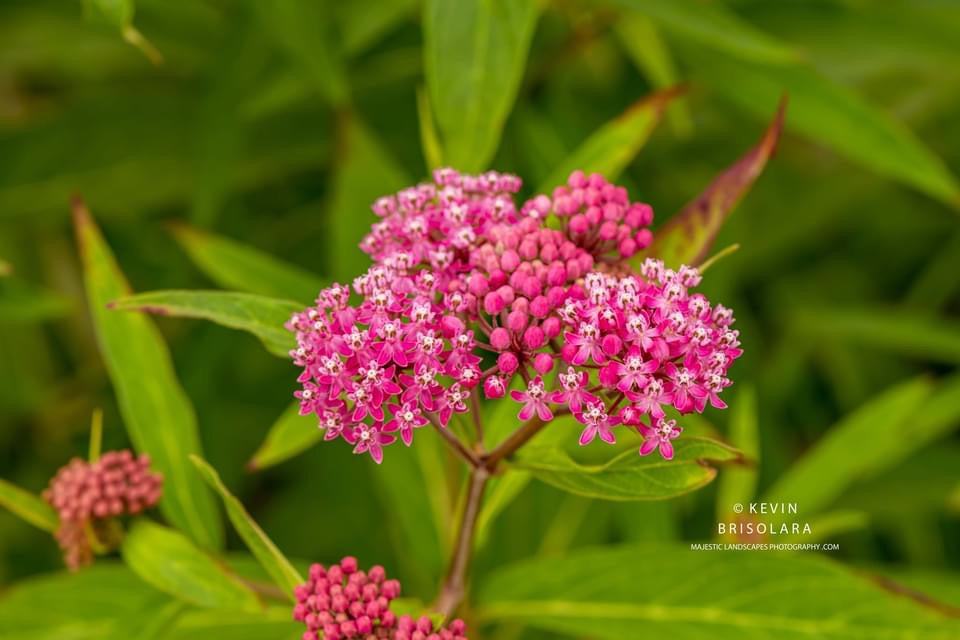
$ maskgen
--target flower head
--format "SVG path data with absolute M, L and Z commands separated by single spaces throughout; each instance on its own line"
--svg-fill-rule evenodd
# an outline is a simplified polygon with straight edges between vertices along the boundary
M 305 623 L 307 630 L 303 635 L 303 640 L 372 640 L 381 639 L 408 640 L 432 638 L 439 640 L 465 640 L 465 626 L 461 619 L 454 620 L 444 628 L 435 629 L 431 619 L 425 616 L 415 621 L 410 615 L 397 616 L 390 610 L 391 602 L 400 595 L 401 587 L 399 581 L 387 579 L 383 567 L 375 566 L 366 571 L 359 570 L 356 559 L 352 557 L 345 557 L 339 563 L 328 567 L 314 563 L 310 568 L 308 581 L 293 591 L 297 602 L 293 610 L 293 619 Z
M 113 519 L 125 515 L 134 515 L 154 506 L 162 494 L 162 475 L 149 471 L 150 459 L 145 453 L 136 458 L 130 450 L 104 452 L 97 461 L 92 463 L 76 458 L 58 471 L 43 494 L 44 499 L 57 511 L 60 521 L 56 536 L 64 554 L 65 563 L 73 571 L 93 561 L 93 538 L 109 547 L 115 541 L 107 523 Z
M 399 438 L 409 446 L 417 429 L 430 421 L 442 429 L 458 414 L 466 412 L 471 394 L 497 400 L 508 394 L 521 405 L 519 419 L 548 421 L 567 412 L 585 425 L 580 442 L 615 441 L 613 428 L 621 424 L 636 429 L 645 415 L 660 425 L 669 406 L 682 413 L 726 406 L 720 395 L 731 383 L 726 371 L 741 353 L 731 311 L 690 290 L 701 282 L 701 274 L 689 265 L 674 269 L 649 258 L 636 267 L 626 261 L 651 244 L 652 207 L 642 202 L 631 202 L 626 191 L 601 177 L 576 171 L 550 195 L 538 195 L 517 208 L 512 197 L 521 187 L 517 177 L 493 172 L 475 177 L 441 168 L 431 181 L 377 200 L 373 210 L 380 218 L 362 244 L 374 263 L 351 286 L 335 285 L 321 292 L 315 305 L 293 316 L 287 326 L 296 333 L 298 346 L 290 355 L 302 370 L 297 396 L 303 414 L 315 413 L 327 439 L 342 438 L 380 462 L 384 448 Z M 518 375 L 525 386 L 516 390 Z

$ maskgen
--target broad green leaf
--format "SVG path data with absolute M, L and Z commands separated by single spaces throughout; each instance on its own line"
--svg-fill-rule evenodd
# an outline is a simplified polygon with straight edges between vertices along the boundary
M 340 282 L 350 282 L 369 268 L 371 259 L 357 247 L 372 225 L 376 219 L 370 207 L 378 197 L 397 191 L 410 183 L 401 166 L 390 156 L 376 137 L 355 115 L 343 115 L 346 120 L 339 129 L 340 142 L 337 157 L 339 162 L 333 182 L 330 208 L 328 213 L 330 228 L 327 265 L 333 278 Z
M 274 0 L 254 3 L 264 24 L 270 31 L 279 45 L 302 70 L 315 85 L 323 97 L 333 105 L 342 105 L 349 100 L 349 87 L 344 69 L 333 41 L 333 17 L 328 0 Z
M 787 44 L 745 22 L 718 2 L 702 2 L 695 0 L 614 0 L 615 4 L 647 16 L 672 34 L 697 42 L 707 47 L 725 52 L 743 59 L 782 64 L 794 62 L 799 59 L 799 54 Z
M 184 225 L 178 225 L 173 228 L 174 236 L 192 260 L 213 282 L 224 288 L 267 296 L 299 301 L 306 303 L 312 301 L 326 284 L 323 279 L 297 266 L 283 261 L 259 250 L 225 237 L 216 235 Z
M 304 629 L 303 623 L 292 621 L 289 607 L 271 606 L 264 611 L 255 613 L 214 609 L 206 609 L 189 611 L 180 617 L 174 629 L 166 636 L 165 640 L 289 640 L 302 637 Z
M 170 631 L 180 617 L 187 608 L 185 604 L 178 600 L 174 600 L 165 594 L 158 593 L 155 597 L 146 603 L 142 608 L 131 615 L 117 618 L 105 640 L 128 640 L 133 637 L 139 640 L 155 640 L 168 637 Z
M 59 527 L 59 517 L 52 507 L 40 497 L 5 480 L 0 478 L 0 505 L 27 522 L 45 531 L 53 532 Z
M 250 550 L 274 581 L 292 600 L 294 589 L 305 582 L 288 560 L 253 519 L 239 500 L 232 495 L 223 483 L 219 475 L 208 463 L 198 456 L 191 456 L 191 460 L 201 473 L 208 485 L 221 496 L 229 518 L 237 532 Z
M 256 336 L 271 354 L 286 358 L 291 350 L 296 348 L 295 336 L 283 326 L 294 312 L 302 310 L 303 306 L 299 303 L 252 294 L 211 290 L 163 290 L 122 297 L 112 301 L 108 308 L 119 311 L 138 311 L 161 315 L 205 319 L 230 328 L 246 331 Z
M 671 218 L 654 236 L 654 242 L 646 254 L 661 258 L 668 266 L 677 267 L 683 264 L 696 265 L 706 259 L 715 238 L 725 220 L 761 173 L 776 148 L 783 125 L 786 101 L 782 100 L 775 116 L 758 144 L 722 173 L 697 197 Z
M 316 417 L 311 415 L 301 416 L 299 402 L 293 402 L 284 412 L 271 427 L 265 439 L 248 464 L 248 468 L 252 470 L 261 470 L 280 463 L 300 453 L 323 439 L 323 432 L 318 428 Z
M 829 560 L 811 555 L 781 555 L 769 553 L 693 551 L 690 546 L 652 544 L 581 551 L 565 556 L 524 562 L 499 570 L 481 585 L 474 610 L 481 622 L 515 622 L 557 633 L 617 640 L 636 637 L 639 628 L 645 637 L 680 639 L 713 638 L 717 640 L 751 638 L 842 640 L 949 640 L 960 635 L 960 621 L 945 616 L 906 597 L 885 590 Z
M 213 549 L 220 547 L 223 535 L 222 522 L 212 495 L 188 460 L 188 454 L 201 454 L 196 417 L 191 403 L 176 377 L 168 350 L 160 333 L 148 317 L 142 314 L 118 313 L 107 308 L 109 302 L 132 293 L 130 287 L 85 206 L 77 202 L 74 211 L 74 222 L 83 264 L 86 293 L 101 354 L 114 387 L 125 426 L 137 450 L 151 455 L 154 468 L 163 474 L 165 482 L 164 493 L 159 505 L 165 517 L 204 548 Z
M 613 182 L 635 157 L 646 142 L 662 116 L 664 109 L 679 92 L 675 89 L 667 89 L 637 101 L 621 114 L 598 129 L 552 171 L 549 178 L 541 184 L 537 192 L 551 194 L 554 187 L 566 182 L 569 175 L 578 168 L 588 174 L 597 172 Z
M 719 518 L 729 517 L 733 505 L 739 503 L 750 503 L 755 496 L 758 479 L 758 469 L 756 463 L 759 459 L 759 432 L 756 388 L 748 384 L 738 390 L 730 412 L 730 426 L 728 438 L 732 445 L 742 452 L 747 459 L 755 461 L 754 465 L 727 468 L 718 481 L 717 502 L 717 514 Z
M 894 464 L 927 442 L 931 437 L 917 427 L 918 420 L 926 410 L 934 390 L 934 383 L 925 377 L 902 383 L 881 393 L 831 428 L 812 450 L 808 452 L 770 488 L 764 498 L 765 502 L 776 503 L 780 502 L 795 503 L 806 514 L 814 513 L 827 506 L 855 481 L 871 476 Z
M 936 603 L 941 603 L 956 609 L 960 608 L 960 572 L 943 569 L 931 569 L 902 566 L 900 567 L 876 567 L 872 570 L 878 574 L 880 579 L 886 578 L 893 581 L 893 588 L 900 586 L 912 589 L 917 593 L 931 596 Z
M 517 96 L 540 7 L 536 0 L 427 0 L 424 5 L 424 66 L 431 107 L 439 125 L 446 162 L 462 171 L 476 172 L 486 169 L 499 144 L 504 124 Z
M 720 55 L 714 55 L 691 48 L 685 52 L 696 77 L 754 116 L 765 118 L 780 96 L 786 93 L 790 100 L 790 115 L 787 127 L 829 147 L 851 160 L 880 174 L 906 183 L 955 207 L 960 203 L 960 186 L 945 164 L 905 126 L 847 89 L 830 81 L 811 68 L 800 65 L 784 67 L 755 64 L 742 64 Z
M 789 320 L 798 331 L 808 334 L 826 337 L 867 345 L 877 349 L 902 353 L 909 356 L 940 362 L 955 364 L 960 363 L 960 325 L 928 314 L 907 309 L 886 308 L 822 308 L 803 306 L 791 310 Z
M 262 608 L 256 595 L 237 577 L 229 572 L 215 559 L 197 547 L 186 537 L 178 531 L 142 519 L 134 524 L 124 539 L 121 550 L 125 562 L 142 580 L 160 590 L 184 601 L 202 607 L 254 611 Z
M 658 500 L 677 496 L 705 486 L 716 476 L 717 470 L 704 461 L 731 462 L 740 460 L 740 453 L 728 446 L 710 439 L 687 436 L 674 441 L 675 456 L 671 461 L 663 460 L 656 452 L 648 456 L 640 456 L 635 448 L 620 453 L 607 463 L 599 465 L 583 465 L 576 462 L 565 453 L 555 448 L 523 448 L 513 466 L 527 471 L 540 480 L 565 491 L 592 498 L 623 501 L 636 500 Z
M 142 581 L 126 567 L 108 560 L 99 560 L 96 564 L 77 573 L 59 572 L 30 577 L 11 586 L 0 595 L 0 637 L 12 640 L 105 640 L 122 619 L 128 619 L 142 613 L 148 605 L 156 605 L 163 595 Z
M 672 56 L 667 45 L 661 36 L 655 24 L 647 17 L 638 13 L 630 13 L 617 20 L 614 27 L 620 41 L 630 58 L 653 86 L 661 90 L 679 85 L 679 79 Z M 682 136 L 688 135 L 692 129 L 692 121 L 687 102 L 679 96 L 668 108 L 667 117 L 675 133 Z

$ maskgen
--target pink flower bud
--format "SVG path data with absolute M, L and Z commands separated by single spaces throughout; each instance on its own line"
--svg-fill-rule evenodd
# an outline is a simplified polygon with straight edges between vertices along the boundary
M 490 337 L 490 343 L 493 348 L 499 351 L 503 351 L 509 347 L 511 343 L 510 335 L 506 328 L 498 327 L 491 332 Z
M 512 374 L 517 368 L 519 364 L 517 357 L 511 352 L 504 352 L 498 357 L 497 362 L 500 371 L 505 374 L 508 375 Z
M 497 293 L 490 293 L 484 297 L 483 303 L 485 312 L 490 315 L 496 315 L 500 313 L 506 305 L 504 299 Z
M 518 334 L 524 331 L 529 322 L 528 314 L 518 310 L 510 313 L 507 318 L 507 327 L 514 333 Z
M 553 356 L 547 353 L 538 353 L 534 359 L 534 369 L 543 376 L 550 372 L 553 368 L 554 363 Z
M 502 398 L 506 392 L 506 388 L 501 378 L 495 376 L 491 376 L 486 379 L 483 386 L 484 394 L 487 399 L 495 399 Z
M 523 344 L 526 349 L 532 351 L 538 349 L 543 346 L 545 339 L 544 331 L 538 326 L 529 326 L 523 334 Z

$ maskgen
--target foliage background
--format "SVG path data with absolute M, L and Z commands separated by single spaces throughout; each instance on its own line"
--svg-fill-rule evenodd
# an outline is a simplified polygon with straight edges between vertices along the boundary
M 817 504 L 845 563 L 883 569 L 960 607 L 960 443 L 951 431 L 960 423 L 960 389 L 954 374 L 960 359 L 960 193 L 948 167 L 960 167 L 960 5 L 955 2 L 862 0 L 590 3 L 564 0 L 543 7 L 525 66 L 499 61 L 484 101 L 507 91 L 513 75 L 520 86 L 490 163 L 464 151 L 463 160 L 521 174 L 530 193 L 589 135 L 653 90 L 680 82 L 688 88 L 619 179 L 635 197 L 652 203 L 661 224 L 757 139 L 784 89 L 792 101 L 778 155 L 720 233 L 716 249 L 737 241 L 742 249 L 713 266 L 702 290 L 735 309 L 746 352 L 733 371 L 732 405 L 757 403 L 759 492 L 769 489 L 847 416 L 879 397 L 890 403 L 868 415 L 849 444 L 836 440 L 837 456 L 788 486 Z M 364 262 L 354 245 L 370 222 L 372 199 L 427 175 L 418 100 L 432 56 L 452 53 L 425 50 L 420 4 L 413 0 L 365 0 L 347 3 L 190 1 L 139 0 L 134 24 L 165 57 L 155 67 L 105 19 L 84 19 L 78 3 L 62 0 L 5 0 L 0 6 L 0 258 L 10 270 L 0 281 L 0 476 L 37 491 L 67 458 L 84 453 L 92 409 L 105 408 L 105 447 L 125 447 L 127 440 L 93 336 L 69 220 L 69 195 L 83 193 L 135 290 L 215 287 L 176 241 L 170 223 L 185 223 L 255 247 L 330 279 L 350 277 Z M 349 553 L 388 566 L 415 596 L 432 596 L 436 569 L 416 565 L 397 543 L 397 515 L 370 465 L 341 445 L 318 446 L 276 467 L 250 474 L 244 467 L 290 399 L 295 369 L 247 336 L 195 320 L 159 319 L 181 380 L 196 409 L 206 458 L 289 556 L 327 561 Z M 535 554 L 606 542 L 712 538 L 719 512 L 716 485 L 674 502 L 651 504 L 590 502 L 534 482 L 503 513 L 478 559 L 478 572 Z M 0 582 L 60 568 L 56 544 L 6 512 L 0 512 Z M 879 395 L 917 378 L 925 390 L 906 400 Z M 709 414 L 704 429 L 726 434 L 735 411 Z M 913 434 L 936 409 L 936 438 Z

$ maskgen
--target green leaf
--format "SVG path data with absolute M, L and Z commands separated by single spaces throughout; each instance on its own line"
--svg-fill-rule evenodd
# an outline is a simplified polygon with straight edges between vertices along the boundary
M 139 640 L 154 640 L 168 637 L 170 631 L 187 607 L 183 602 L 176 600 L 171 600 L 166 594 L 158 594 L 150 600 L 139 610 L 128 616 L 118 617 L 110 632 L 105 640 L 128 640 L 133 637 Z
M 270 2 L 254 2 L 263 23 L 267 26 L 277 42 L 315 85 L 323 97 L 333 105 L 341 105 L 349 100 L 349 87 L 344 69 L 333 42 L 333 16 L 328 2 L 320 0 L 274 0 Z
M 640 456 L 636 449 L 632 448 L 619 454 L 607 463 L 599 465 L 583 465 L 576 462 L 564 452 L 555 448 L 528 447 L 521 450 L 518 459 L 512 466 L 531 472 L 533 476 L 557 488 L 580 495 L 600 499 L 624 501 L 635 500 L 656 500 L 674 497 L 700 488 L 711 482 L 716 475 L 716 469 L 706 464 L 705 460 L 721 462 L 732 462 L 740 459 L 740 453 L 728 446 L 712 440 L 690 436 L 674 441 L 675 456 L 671 461 L 664 460 L 655 453 L 648 456 Z
M 208 463 L 198 456 L 191 456 L 191 460 L 200 471 L 208 485 L 222 497 L 229 518 L 237 532 L 258 561 L 277 585 L 283 589 L 290 599 L 294 601 L 293 594 L 294 589 L 305 582 L 288 560 L 253 519 L 239 500 L 232 495 L 223 483 L 219 475 Z
M 26 285 L 13 278 L 0 286 L 0 323 L 5 325 L 16 324 L 33 324 L 62 318 L 74 310 L 75 306 L 72 300 L 57 292 L 37 287 Z
M 213 609 L 195 610 L 182 615 L 166 640 L 289 640 L 301 637 L 304 629 L 303 623 L 292 621 L 289 607 L 271 606 L 263 612 L 254 613 Z
M 340 138 L 338 158 L 339 162 L 333 182 L 329 214 L 330 223 L 328 268 L 333 277 L 340 282 L 350 282 L 369 268 L 371 259 L 357 247 L 369 230 L 370 226 L 376 219 L 370 207 L 378 197 L 397 191 L 410 183 L 402 168 L 386 151 L 373 132 L 366 127 L 355 115 L 343 115 L 346 121 L 342 123 L 338 131 Z
M 697 265 L 706 259 L 715 238 L 725 220 L 761 173 L 776 148 L 783 125 L 786 101 L 782 100 L 775 116 L 758 144 L 722 173 L 708 186 L 704 192 L 671 218 L 654 236 L 654 242 L 646 254 L 660 258 L 669 266 L 676 268 L 683 264 Z
M 417 87 L 417 109 L 422 151 L 427 164 L 428 173 L 443 166 L 443 151 L 436 128 L 428 97 L 423 87 Z
M 261 606 L 255 594 L 238 578 L 229 572 L 216 560 L 195 546 L 181 533 L 146 520 L 140 519 L 125 536 L 121 550 L 125 562 L 142 580 L 162 591 L 189 603 L 203 607 L 253 611 L 260 610 Z
M 806 66 L 783 67 L 757 64 L 742 64 L 725 57 L 691 49 L 684 51 L 697 77 L 746 111 L 758 117 L 766 118 L 769 110 L 785 92 L 790 97 L 790 113 L 788 129 L 802 134 L 833 149 L 849 159 L 880 174 L 908 184 L 955 207 L 960 203 L 960 186 L 945 164 L 905 126 L 844 87 L 836 84 Z
M 514 469 L 509 469 L 502 475 L 493 477 L 489 480 L 477 523 L 475 538 L 475 545 L 478 550 L 485 546 L 491 531 L 493 524 L 505 508 L 526 488 L 533 476 L 530 472 Z
M 115 390 L 123 420 L 131 439 L 138 451 L 151 454 L 154 468 L 164 474 L 164 493 L 159 505 L 165 517 L 204 548 L 213 549 L 220 547 L 223 534 L 222 523 L 213 497 L 186 457 L 190 454 L 202 454 L 194 409 L 176 377 L 168 350 L 158 330 L 146 315 L 138 314 L 121 314 L 107 309 L 107 303 L 131 293 L 129 285 L 84 204 L 75 203 L 74 222 L 84 269 L 84 278 L 89 306 L 101 353 Z
M 877 349 L 896 352 L 913 357 L 954 364 L 960 363 L 960 325 L 928 314 L 907 309 L 885 308 L 826 308 L 810 306 L 792 308 L 789 319 L 796 330 L 805 334 L 833 338 L 869 346 Z
M 0 478 L 0 505 L 27 522 L 41 529 L 52 533 L 59 527 L 59 518 L 55 510 L 40 497 L 5 480 Z
M 898 385 L 879 394 L 830 429 L 817 445 L 784 474 L 766 494 L 764 501 L 772 503 L 783 502 L 795 503 L 808 515 L 827 506 L 855 481 L 871 476 L 896 463 L 927 442 L 931 437 L 916 426 L 917 418 L 924 413 L 935 386 L 928 378 L 919 378 Z
M 793 48 L 745 22 L 718 2 L 702 2 L 695 0 L 614 0 L 616 4 L 647 16 L 673 34 L 699 43 L 707 47 L 733 55 L 742 59 L 782 64 L 798 61 L 799 55 Z
M 376 41 L 396 27 L 402 22 L 413 17 L 417 9 L 417 0 L 354 0 L 350 2 L 335 2 L 332 7 L 335 12 L 341 34 L 341 47 L 345 55 L 359 54 L 373 45 Z
M 499 144 L 504 124 L 518 93 L 530 44 L 537 21 L 540 3 L 535 0 L 463 0 L 456 2 L 441 0 L 426 0 L 424 8 L 424 67 L 431 105 L 442 134 L 446 162 L 464 172 L 476 172 L 486 169 Z
M 126 567 L 108 560 L 99 560 L 96 564 L 76 573 L 59 572 L 30 577 L 5 589 L 0 599 L 0 637 L 12 640 L 105 640 L 121 620 L 141 614 L 148 606 L 157 604 L 164 596 L 142 581 Z
M 520 563 L 498 571 L 482 585 L 477 598 L 476 614 L 481 622 L 515 622 L 558 633 L 616 640 L 637 637 L 637 630 L 642 628 L 644 637 L 737 639 L 748 638 L 863 640 L 947 640 L 960 634 L 960 623 L 899 594 L 895 595 L 825 559 L 810 555 L 779 555 L 768 553 L 694 551 L 687 545 L 652 544 L 576 552 L 563 558 L 552 557 Z
M 265 439 L 248 464 L 248 468 L 252 470 L 261 470 L 280 463 L 302 452 L 323 439 L 323 432 L 318 428 L 316 416 L 310 415 L 301 415 L 299 402 L 293 402 L 284 412 L 271 427 Z
M 579 168 L 588 174 L 597 172 L 613 182 L 635 157 L 646 142 L 661 118 L 665 108 L 680 91 L 676 89 L 669 89 L 651 95 L 637 101 L 621 114 L 601 127 L 587 138 L 579 147 L 551 172 L 550 177 L 541 184 L 538 193 L 551 193 L 556 186 L 565 183 L 571 172 Z
M 311 302 L 326 284 L 323 279 L 297 266 L 230 239 L 183 225 L 173 227 L 175 237 L 194 263 L 215 283 L 224 288 L 267 296 L 305 302 Z
M 110 310 L 139 311 L 161 315 L 205 319 L 230 328 L 246 331 L 256 336 L 271 354 L 288 358 L 289 351 L 296 348 L 295 336 L 283 326 L 294 312 L 302 310 L 303 305 L 299 303 L 252 294 L 209 290 L 162 290 L 118 298 L 109 304 Z
M 616 21 L 614 28 L 623 47 L 633 62 L 655 88 L 662 90 L 679 85 L 679 77 L 669 49 L 656 26 L 650 19 L 637 13 L 631 13 Z M 668 108 L 667 115 L 674 132 L 682 136 L 688 135 L 692 129 L 692 119 L 686 101 L 679 97 Z
M 732 407 L 730 418 L 729 440 L 748 460 L 759 461 L 759 433 L 757 399 L 757 394 L 754 386 L 747 384 L 738 390 L 735 400 L 731 403 Z M 730 516 L 733 505 L 739 503 L 750 503 L 755 496 L 758 479 L 758 468 L 756 464 L 748 467 L 744 466 L 727 468 L 718 482 L 717 501 L 717 518 L 725 518 Z
M 135 12 L 135 5 L 134 0 L 84 0 L 88 13 L 92 12 L 120 32 L 125 41 L 139 49 L 152 63 L 158 65 L 163 62 L 163 58 L 159 51 L 132 25 Z

